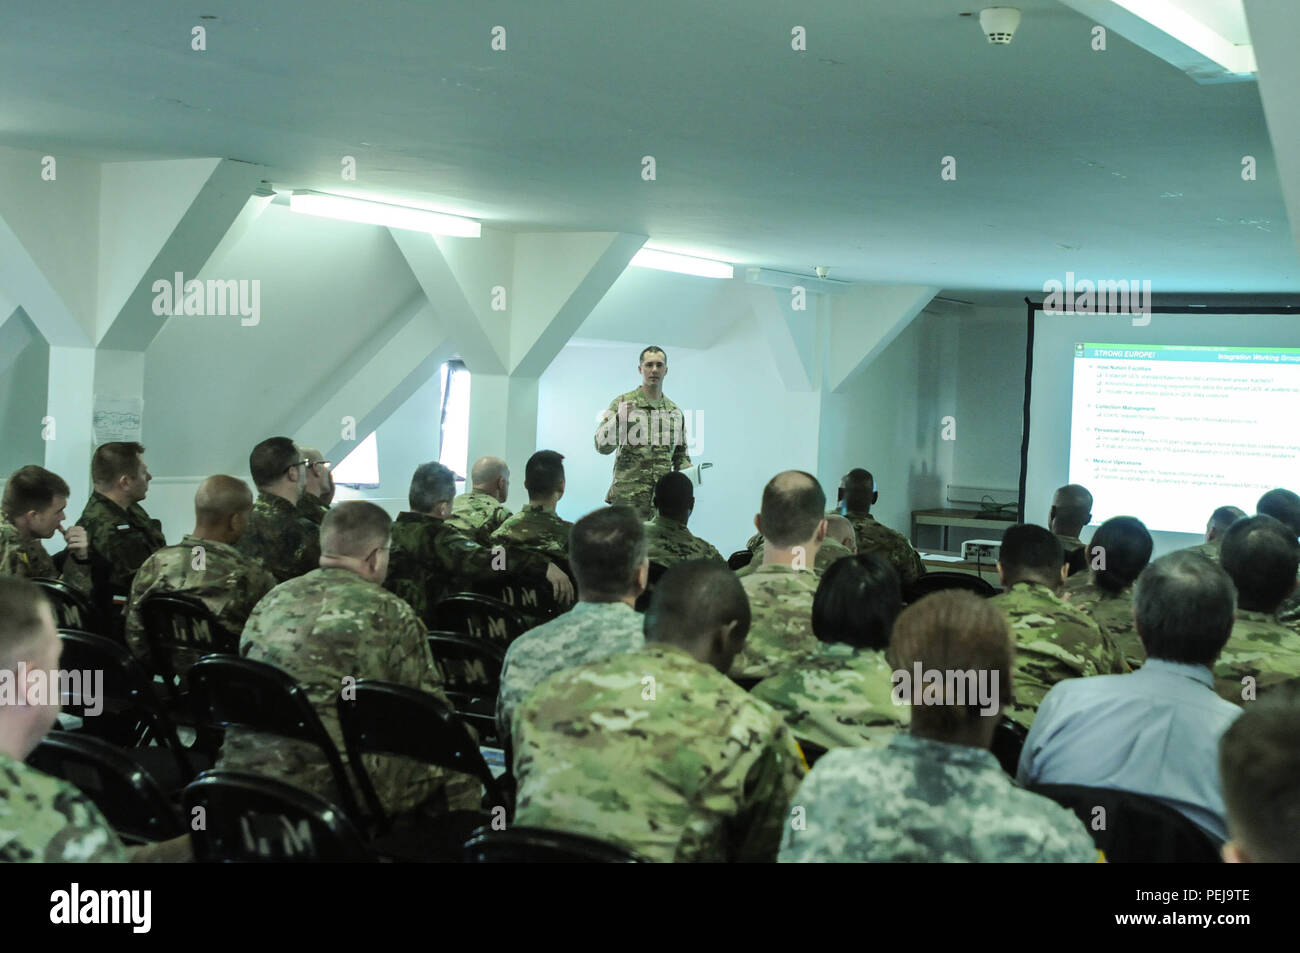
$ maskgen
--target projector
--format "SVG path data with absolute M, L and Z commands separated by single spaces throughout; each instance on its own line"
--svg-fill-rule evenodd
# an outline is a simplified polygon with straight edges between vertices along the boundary
M 1000 554 L 1000 541 L 994 540 L 984 540 L 975 539 L 963 541 L 962 546 L 962 554 L 963 560 L 971 562 L 996 562 Z

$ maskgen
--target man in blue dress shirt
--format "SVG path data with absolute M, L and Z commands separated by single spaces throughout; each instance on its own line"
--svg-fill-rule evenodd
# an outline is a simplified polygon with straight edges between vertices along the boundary
M 1149 565 L 1135 584 L 1135 623 L 1149 660 L 1135 673 L 1066 680 L 1057 684 L 1046 694 L 1022 751 L 1016 779 L 1023 785 L 1066 784 L 1121 790 L 1149 796 L 1181 812 L 1220 844 L 1227 839 L 1225 811 L 1217 761 L 1219 740 L 1242 710 L 1215 694 L 1212 667 L 1232 631 L 1236 598 L 1232 581 L 1218 565 L 1185 550 L 1167 555 Z

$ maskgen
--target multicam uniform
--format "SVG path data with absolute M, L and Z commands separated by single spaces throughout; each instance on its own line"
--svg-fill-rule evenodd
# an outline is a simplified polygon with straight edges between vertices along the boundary
M 660 478 L 670 472 L 690 467 L 691 460 L 686 450 L 686 435 L 683 415 L 677 405 L 665 396 L 652 400 L 646 397 L 642 386 L 614 398 L 603 416 L 594 438 L 595 448 L 602 455 L 616 452 L 613 480 L 605 499 L 608 504 L 626 504 L 634 507 L 643 521 L 649 521 L 654 514 L 653 502 L 654 490 Z M 618 407 L 623 401 L 630 404 L 625 431 L 618 424 Z

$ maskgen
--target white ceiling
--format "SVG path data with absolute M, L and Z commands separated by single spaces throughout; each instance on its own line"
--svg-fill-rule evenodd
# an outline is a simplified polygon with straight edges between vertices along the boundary
M 447 4 L 413 0 L 314 0 L 309 4 L 238 0 L 134 0 L 127 4 L 48 0 L 8 10 L 0 39 L 0 145 L 104 159 L 217 155 L 267 165 L 277 186 L 361 191 L 463 211 L 502 228 L 621 231 L 648 234 L 655 244 L 788 271 L 828 264 L 832 278 L 1031 294 L 1070 269 L 1082 277 L 1150 279 L 1154 292 L 1286 292 L 1300 289 L 1300 273 L 1255 83 L 1202 85 L 1112 33 L 1105 53 L 1090 49 L 1090 22 L 1055 0 L 1015 0 L 1024 17 L 1010 47 L 989 47 L 962 0 L 825 0 L 813 8 L 768 0 Z M 344 154 L 357 157 L 358 182 L 344 184 L 338 172 Z M 808 52 L 792 52 L 789 33 L 796 23 L 807 28 Z M 957 182 L 940 181 L 940 160 L 957 157 Z M 1257 157 L 1258 180 L 1241 180 L 1241 156 Z M 507 52 L 490 50 L 490 29 L 506 27 Z M 658 181 L 641 181 L 643 155 L 656 157 Z M 207 27 L 207 51 L 190 50 L 190 30 Z

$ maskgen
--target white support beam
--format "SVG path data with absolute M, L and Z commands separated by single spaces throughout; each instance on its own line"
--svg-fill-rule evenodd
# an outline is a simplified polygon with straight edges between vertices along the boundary
M 756 285 L 745 285 L 744 289 L 758 325 L 762 332 L 785 389 L 791 391 L 810 391 L 817 387 L 819 376 L 817 362 L 815 308 L 815 298 L 809 295 L 803 300 L 812 306 L 807 311 L 793 311 L 792 306 L 794 298 L 788 290 Z
M 830 322 L 825 381 L 826 389 L 835 392 L 842 390 L 884 350 L 940 290 L 936 287 L 908 286 L 874 286 L 860 285 L 847 295 L 836 297 L 830 300 Z

